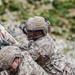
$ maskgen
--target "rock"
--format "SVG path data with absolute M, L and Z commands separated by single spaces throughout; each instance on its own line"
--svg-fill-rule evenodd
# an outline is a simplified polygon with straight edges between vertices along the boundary
M 12 25 L 14 24 L 10 25 L 9 28 L 8 26 L 10 33 L 11 34 L 15 37 L 22 34 L 22 32 L 19 28 L 19 25 L 14 25 L 16 24 Z

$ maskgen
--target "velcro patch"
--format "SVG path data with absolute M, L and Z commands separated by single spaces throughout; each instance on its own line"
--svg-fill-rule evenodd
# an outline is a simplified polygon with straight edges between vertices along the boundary
M 40 26 L 44 24 L 41 22 L 36 22 L 35 24 L 36 26 Z

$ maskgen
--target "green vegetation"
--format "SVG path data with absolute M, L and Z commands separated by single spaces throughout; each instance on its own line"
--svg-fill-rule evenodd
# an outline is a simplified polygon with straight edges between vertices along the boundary
M 44 17 L 48 19 L 50 22 L 53 29 L 52 33 L 51 34 L 64 37 L 65 38 L 69 40 L 75 40 L 75 12 L 74 14 L 75 10 L 75 0 L 53 0 L 53 2 L 52 2 L 49 0 L 20 0 L 22 1 L 14 0 L 2 0 L 2 5 L 0 7 L 0 20 L 2 21 L 6 21 L 10 20 L 10 16 L 9 18 L 6 12 L 5 12 L 7 8 L 10 12 L 12 16 L 16 11 L 16 14 L 18 15 L 14 16 L 16 21 L 23 21 L 27 19 L 32 16 L 39 15 Z

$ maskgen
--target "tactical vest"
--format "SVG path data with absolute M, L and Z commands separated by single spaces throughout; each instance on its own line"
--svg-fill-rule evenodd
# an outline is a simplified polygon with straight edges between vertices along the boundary
M 45 36 L 47 37 L 44 37 L 40 39 L 39 40 L 32 43 L 31 48 L 33 48 L 29 50 L 29 52 L 34 60 L 46 71 L 49 75 L 74 75 L 73 72 L 73 71 L 70 65 L 68 67 L 67 64 L 68 64 L 64 55 L 56 48 L 52 38 L 48 36 L 49 37 Z

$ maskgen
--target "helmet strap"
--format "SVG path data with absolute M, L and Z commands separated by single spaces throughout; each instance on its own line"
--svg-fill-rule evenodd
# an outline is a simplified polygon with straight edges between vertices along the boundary
M 41 37 L 45 36 L 44 32 L 42 30 L 38 30 L 37 32 L 40 34 L 36 36 L 34 34 L 33 36 L 33 40 L 35 41 Z M 41 32 L 41 34 L 38 32 L 39 31 Z M 33 35 L 35 32 L 34 30 Z

